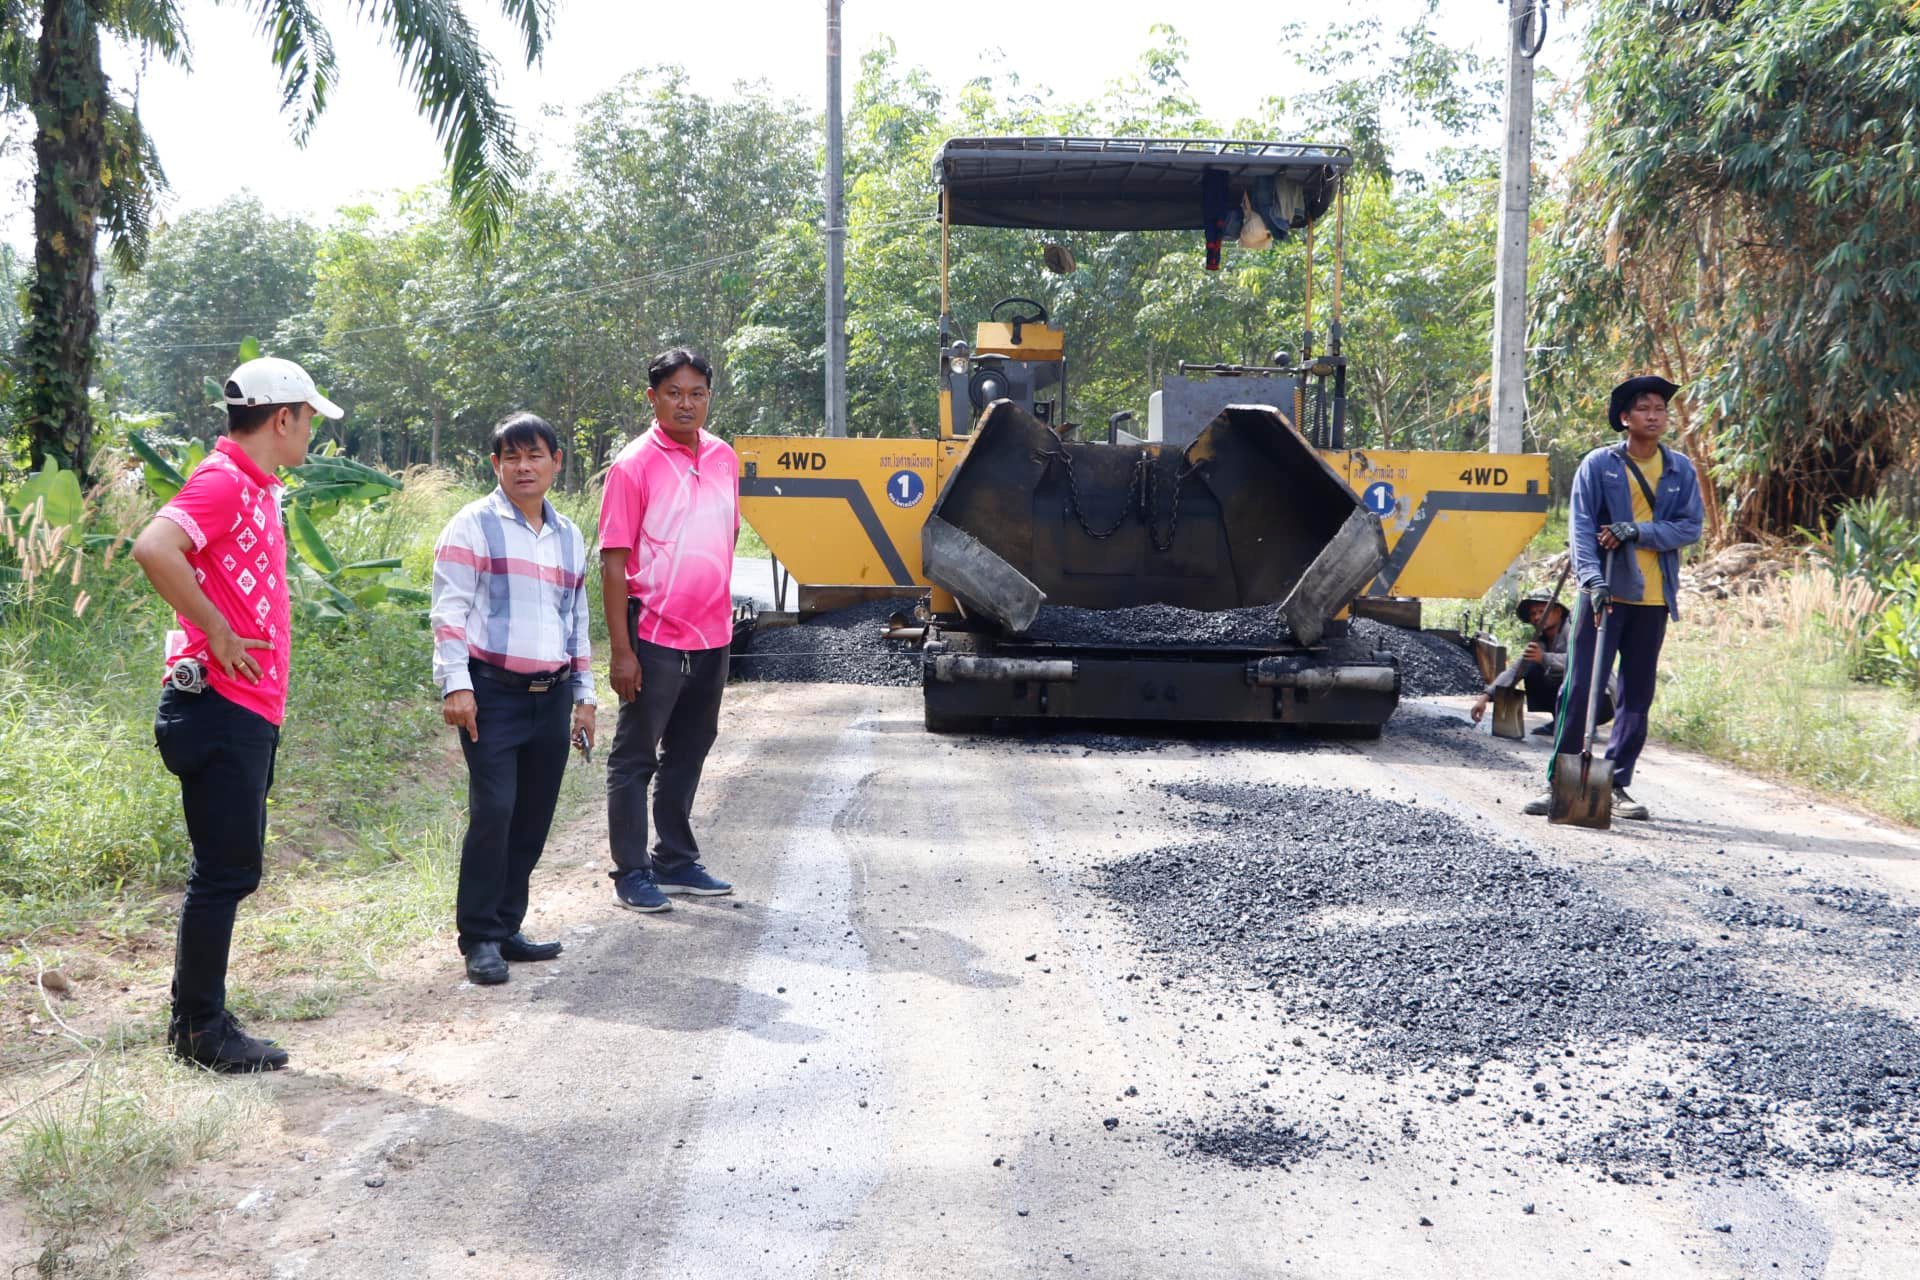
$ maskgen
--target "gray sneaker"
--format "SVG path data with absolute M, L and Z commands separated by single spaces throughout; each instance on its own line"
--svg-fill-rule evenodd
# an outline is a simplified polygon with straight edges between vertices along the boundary
M 1538 796 L 1526 803 L 1522 810 L 1523 814 L 1534 816 L 1545 816 L 1550 814 L 1553 794 L 1549 791 Z
M 1612 817 L 1630 820 L 1649 820 L 1650 812 L 1646 805 L 1633 799 L 1623 787 L 1615 786 L 1612 791 Z

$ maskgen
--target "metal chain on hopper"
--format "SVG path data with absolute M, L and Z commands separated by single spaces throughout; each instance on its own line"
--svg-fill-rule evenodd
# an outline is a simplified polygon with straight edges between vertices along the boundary
M 1138 495 L 1149 538 L 1156 551 L 1164 554 L 1171 550 L 1177 533 L 1181 496 L 1185 480 L 1201 468 L 1199 463 L 1182 465 L 1176 476 L 1166 539 L 1162 541 L 1155 527 L 1158 481 L 1147 449 L 1141 448 L 1126 492 L 1129 500 Z M 1124 503 L 1119 518 L 1106 530 L 1097 530 L 1090 524 L 1083 511 L 1072 456 L 1064 449 L 1054 448 L 1044 451 L 1048 461 L 1058 460 L 1064 468 L 1068 482 L 1068 511 L 1089 537 L 1103 541 L 1115 535 L 1127 520 L 1128 511 Z

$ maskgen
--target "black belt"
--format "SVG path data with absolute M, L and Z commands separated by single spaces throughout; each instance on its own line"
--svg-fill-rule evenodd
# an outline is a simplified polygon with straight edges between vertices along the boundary
M 469 659 L 469 670 L 472 675 L 512 688 L 531 693 L 545 693 L 569 681 L 572 674 L 572 668 L 566 665 L 551 672 L 535 673 L 518 673 L 475 659 Z

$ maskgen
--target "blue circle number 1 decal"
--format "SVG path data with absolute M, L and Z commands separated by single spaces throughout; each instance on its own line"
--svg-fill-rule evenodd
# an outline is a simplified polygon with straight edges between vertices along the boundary
M 918 472 L 911 470 L 900 470 L 892 474 L 887 483 L 887 494 L 890 501 L 898 507 L 909 508 L 918 504 L 924 496 L 925 490 L 924 480 Z
M 1392 513 L 1395 508 L 1395 490 L 1389 482 L 1374 482 L 1364 490 L 1362 501 L 1366 509 L 1377 516 L 1384 517 Z

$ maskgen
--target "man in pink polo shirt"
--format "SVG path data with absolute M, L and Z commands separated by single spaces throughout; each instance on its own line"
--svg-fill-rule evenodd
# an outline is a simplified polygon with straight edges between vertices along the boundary
M 134 541 L 133 556 L 178 618 L 165 646 L 166 679 L 156 719 L 156 742 L 166 767 L 179 777 L 192 858 L 178 929 L 169 1040 L 175 1055 L 220 1072 L 272 1070 L 286 1065 L 288 1054 L 271 1042 L 247 1036 L 225 1006 L 225 979 L 237 904 L 257 887 L 262 875 L 268 791 L 271 785 L 290 668 L 290 607 L 278 468 L 299 465 L 306 457 L 314 414 L 340 419 L 340 407 L 318 393 L 306 371 L 291 361 L 265 357 L 242 364 L 224 384 L 229 432 Z
M 704 357 L 684 347 L 659 354 L 649 365 L 649 398 L 656 417 L 651 429 L 624 447 L 608 473 L 599 520 L 604 604 L 610 640 L 610 681 L 621 701 L 618 723 L 607 763 L 609 828 L 617 898 L 630 909 L 649 912 L 669 909 L 668 894 L 721 895 L 733 888 L 702 868 L 689 817 L 707 752 L 715 739 L 731 640 L 731 570 L 738 525 L 738 461 L 731 447 L 703 430 L 711 402 L 712 367 Z M 647 806 L 650 782 L 656 840 L 649 854 Z

